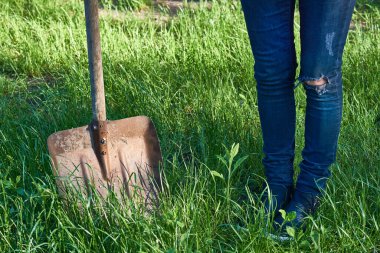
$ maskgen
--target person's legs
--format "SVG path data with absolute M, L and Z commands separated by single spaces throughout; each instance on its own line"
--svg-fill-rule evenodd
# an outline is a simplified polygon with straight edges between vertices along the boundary
M 355 2 L 355 0 L 300 0 L 301 32 L 301 71 L 299 79 L 304 85 L 307 95 L 307 102 L 305 128 L 305 146 L 302 153 L 303 159 L 300 165 L 301 171 L 297 183 L 296 189 L 304 192 L 319 193 L 319 189 L 325 189 L 326 179 L 330 176 L 329 167 L 335 160 L 339 132 L 342 115 L 342 77 L 341 68 L 343 51 Z
M 273 194 L 278 196 L 277 210 L 289 197 L 290 190 L 293 185 L 293 171 L 295 128 L 295 108 L 294 93 L 293 89 L 295 77 L 295 71 L 297 66 L 294 42 L 293 23 L 295 0 L 241 0 L 255 62 L 255 78 L 257 82 L 258 105 L 264 144 L 263 150 L 265 155 L 263 162 L 265 169 L 265 174 L 270 188 Z
M 341 71 L 342 55 L 354 6 L 356 0 L 300 0 L 301 34 L 301 71 L 299 79 L 303 83 L 307 96 L 307 102 L 305 126 L 305 145 L 302 155 L 303 159 L 300 165 L 301 172 L 298 178 L 294 195 L 286 210 L 287 212 L 296 211 L 295 225 L 300 225 L 304 216 L 314 211 L 316 206 L 317 198 L 325 188 L 326 182 L 330 175 L 329 167 L 335 160 L 342 113 L 342 75 Z M 281 224 L 281 217 L 276 220 Z

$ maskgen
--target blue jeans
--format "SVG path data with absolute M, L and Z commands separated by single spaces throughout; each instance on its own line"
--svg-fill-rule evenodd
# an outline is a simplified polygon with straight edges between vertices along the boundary
M 303 84 L 307 95 L 307 101 L 305 125 L 305 144 L 302 154 L 301 170 L 295 188 L 300 191 L 319 194 L 321 189 L 325 189 L 326 181 L 330 175 L 329 167 L 335 160 L 342 115 L 342 75 L 341 68 L 343 51 L 355 3 L 355 0 L 299 0 L 301 49 L 299 82 Z M 295 0 L 241 0 L 255 62 L 254 69 L 257 84 L 258 104 L 264 143 L 263 149 L 265 156 L 263 162 L 268 183 L 287 186 L 293 185 L 293 164 L 294 158 L 296 115 L 294 93 L 294 87 L 297 64 L 293 28 L 295 4 Z M 307 84 L 308 81 L 314 81 L 323 78 L 326 84 L 318 86 Z

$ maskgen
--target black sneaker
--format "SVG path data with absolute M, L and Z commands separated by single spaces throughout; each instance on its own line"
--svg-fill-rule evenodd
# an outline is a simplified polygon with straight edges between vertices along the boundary
M 291 240 L 294 235 L 290 235 L 289 231 L 293 232 L 301 229 L 304 230 L 305 226 L 304 219 L 308 216 L 314 214 L 319 205 L 319 196 L 314 194 L 299 191 L 295 190 L 294 194 L 291 200 L 285 209 L 285 213 L 277 216 L 274 221 L 273 226 L 275 232 L 270 234 L 273 239 L 277 239 L 281 241 Z M 290 229 L 286 227 L 292 228 Z
M 287 186 L 276 184 L 272 184 L 265 187 L 264 192 L 262 196 L 262 201 L 264 204 L 265 215 L 268 220 L 272 214 L 274 218 L 275 217 L 279 215 L 279 210 L 285 208 L 291 200 L 293 192 L 293 186 Z

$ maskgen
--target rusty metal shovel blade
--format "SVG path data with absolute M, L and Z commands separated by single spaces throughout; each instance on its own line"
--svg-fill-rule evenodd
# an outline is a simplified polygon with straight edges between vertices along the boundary
M 111 190 L 119 197 L 125 196 L 144 203 L 146 206 L 151 207 L 157 204 L 157 192 L 160 182 L 158 169 L 162 160 L 160 148 L 155 128 L 152 122 L 148 117 L 142 116 L 134 117 L 112 121 L 107 121 L 107 140 L 109 163 L 108 171 L 104 172 L 102 164 L 97 155 L 96 143 L 95 143 L 93 124 L 86 126 L 58 132 L 51 135 L 48 139 L 48 148 L 51 156 L 58 185 L 59 193 L 64 196 L 68 191 L 67 187 L 73 187 L 75 191 L 87 196 L 95 190 L 103 197 L 107 197 Z
M 112 121 L 106 121 L 106 110 L 99 27 L 98 0 L 84 0 L 85 9 L 86 26 L 89 66 L 92 102 L 92 121 L 90 125 L 54 133 L 48 139 L 48 146 L 54 169 L 60 194 L 64 196 L 72 189 L 87 196 L 95 192 L 105 198 L 112 192 L 119 197 L 126 196 L 139 203 L 143 202 L 149 208 L 158 203 L 157 193 L 160 183 L 160 176 L 158 168 L 162 160 L 159 144 L 155 128 L 151 120 L 144 116 L 135 117 Z

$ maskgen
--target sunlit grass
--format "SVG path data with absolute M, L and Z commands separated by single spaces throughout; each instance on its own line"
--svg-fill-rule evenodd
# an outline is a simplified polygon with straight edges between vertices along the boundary
M 319 213 L 308 220 L 307 232 L 298 234 L 293 242 L 283 245 L 262 237 L 264 222 L 261 203 L 256 199 L 263 180 L 260 124 L 257 111 L 255 83 L 253 79 L 253 63 L 242 13 L 238 2 L 218 1 L 212 8 L 186 9 L 166 22 L 136 18 L 132 12 L 126 12 L 123 18 L 114 18 L 110 15 L 102 16 L 101 29 L 108 118 L 113 120 L 138 115 L 146 115 L 152 118 L 157 128 L 164 157 L 165 190 L 162 194 L 161 213 L 148 218 L 136 212 L 129 213 L 125 207 L 112 200 L 105 205 L 66 206 L 58 196 L 48 157 L 46 138 L 54 132 L 88 124 L 91 117 L 91 110 L 83 4 L 78 0 L 43 1 L 0 0 L 0 184 L 0 252 L 22 251 L 135 252 L 229 251 L 236 252 L 332 251 L 375 252 L 380 250 L 380 43 L 380 13 L 378 5 L 360 3 L 354 15 L 355 29 L 350 31 L 344 59 L 344 115 L 337 162 L 332 168 L 332 175 Z M 299 87 L 296 92 L 297 109 L 296 166 L 300 161 L 300 155 L 303 145 L 303 129 L 305 105 L 305 94 Z M 232 149 L 233 143 L 240 143 L 236 154 Z

